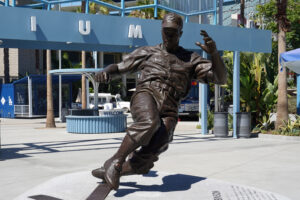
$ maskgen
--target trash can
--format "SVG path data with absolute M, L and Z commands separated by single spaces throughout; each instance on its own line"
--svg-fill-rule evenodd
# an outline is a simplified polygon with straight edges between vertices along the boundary
M 214 125 L 213 132 L 216 138 L 217 137 L 227 137 L 228 135 L 228 112 L 215 112 L 214 115 Z
M 237 119 L 237 137 L 245 138 L 249 138 L 251 135 L 251 113 L 245 112 L 238 112 L 236 113 Z

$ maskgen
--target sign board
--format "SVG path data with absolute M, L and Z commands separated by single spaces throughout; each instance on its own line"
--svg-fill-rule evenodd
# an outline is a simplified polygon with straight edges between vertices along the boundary
M 25 8 L 11 7 L 0 6 L 0 25 L 1 29 L 0 34 L 0 47 L 13 48 L 50 49 L 73 50 L 103 51 L 122 52 L 131 51 L 135 48 L 142 46 L 155 45 L 162 42 L 161 35 L 161 20 L 141 19 L 130 17 L 124 17 L 88 14 L 66 12 L 50 11 Z M 199 47 L 195 45 L 195 41 L 202 41 L 202 36 L 200 36 L 200 30 L 205 29 L 216 42 L 219 50 L 243 51 L 254 52 L 271 52 L 271 31 L 212 25 L 204 25 L 193 23 L 185 23 L 183 29 L 183 34 L 180 43 L 184 48 L 194 50 L 199 50 Z

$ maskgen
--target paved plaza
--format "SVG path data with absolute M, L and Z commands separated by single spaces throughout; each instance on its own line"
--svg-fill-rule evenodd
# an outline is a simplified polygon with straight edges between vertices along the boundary
M 245 139 L 221 138 L 216 138 L 212 135 L 202 136 L 196 126 L 197 122 L 184 122 L 180 121 L 176 129 L 174 139 L 167 152 L 161 155 L 160 159 L 150 173 L 146 176 L 130 176 L 121 178 L 120 191 L 111 193 L 107 199 L 198 199 L 202 200 L 229 199 L 233 200 L 238 199 L 238 193 L 246 193 L 241 199 L 299 200 L 300 188 L 299 184 L 300 176 L 300 140 L 279 139 L 275 137 L 261 137 Z M 125 133 L 103 134 L 71 134 L 66 132 L 66 123 L 56 123 L 57 128 L 50 129 L 45 127 L 45 119 L 1 119 L 1 124 L 0 198 L 1 200 L 24 199 L 64 199 L 69 200 L 84 199 L 94 191 L 100 181 L 90 175 L 91 170 L 98 167 L 115 152 Z M 127 122 L 130 124 L 130 117 Z

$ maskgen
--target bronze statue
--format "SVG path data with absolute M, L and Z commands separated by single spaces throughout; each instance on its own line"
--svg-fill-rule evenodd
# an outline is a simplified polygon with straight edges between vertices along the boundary
M 191 80 L 195 79 L 203 83 L 212 82 L 218 84 L 223 84 L 226 82 L 227 74 L 225 66 L 217 50 L 215 43 L 203 29 L 200 34 L 204 37 L 204 45 L 197 41 L 196 44 L 206 52 L 211 55 L 212 61 L 203 58 L 195 52 L 187 51 L 179 45 L 179 40 L 182 34 L 183 23 L 180 16 L 173 13 L 169 13 L 163 18 L 161 31 L 163 43 L 155 46 L 148 46 L 139 48 L 124 57 L 122 62 L 110 65 L 101 72 L 95 75 L 98 82 L 107 82 L 112 75 L 131 73 L 139 71 L 140 75 L 138 79 L 136 90 L 131 99 L 131 111 L 133 120 L 133 124 L 127 128 L 125 137 L 116 153 L 104 163 L 103 167 L 93 170 L 92 174 L 96 177 L 103 179 L 112 189 L 117 190 L 119 186 L 119 182 L 120 176 L 135 174 L 147 174 L 154 165 L 160 154 L 168 149 L 168 144 L 173 140 L 173 133 L 177 123 L 178 117 L 178 107 L 181 101 L 188 93 L 191 84 Z

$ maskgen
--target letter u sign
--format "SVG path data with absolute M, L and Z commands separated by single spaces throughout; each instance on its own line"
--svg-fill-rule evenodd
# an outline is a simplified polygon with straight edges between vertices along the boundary
M 83 20 L 79 20 L 79 32 L 83 35 L 89 35 L 91 30 L 91 22 L 89 20 L 85 21 L 85 30 L 84 27 L 84 22 Z

